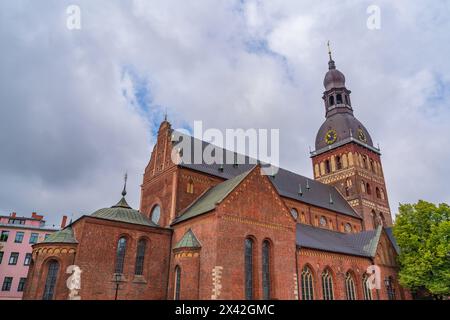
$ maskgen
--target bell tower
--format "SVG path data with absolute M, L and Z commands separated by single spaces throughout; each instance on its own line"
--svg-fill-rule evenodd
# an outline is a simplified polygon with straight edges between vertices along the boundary
M 354 116 L 352 104 L 350 97 L 351 91 L 346 88 L 344 74 L 337 69 L 329 48 L 328 71 L 325 76 L 324 83 L 325 90 L 323 94 L 325 109 L 325 120 L 318 131 L 315 143 L 315 150 L 311 152 L 314 174 L 314 178 L 320 182 L 333 185 L 345 198 L 354 209 L 363 219 L 363 229 L 368 230 L 374 229 L 377 225 L 390 226 L 392 222 L 381 161 L 379 148 L 374 147 L 370 134 L 361 122 Z

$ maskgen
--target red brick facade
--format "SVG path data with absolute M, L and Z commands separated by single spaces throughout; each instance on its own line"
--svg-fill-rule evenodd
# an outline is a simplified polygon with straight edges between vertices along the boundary
M 314 277 L 314 299 L 322 299 L 321 275 L 324 270 L 329 270 L 333 278 L 334 299 L 346 299 L 345 276 L 348 271 L 354 278 L 356 299 L 364 299 L 362 278 L 368 266 L 375 263 L 381 267 L 382 279 L 391 275 L 395 281 L 397 299 L 410 297 L 399 287 L 396 280 L 395 251 L 387 236 L 383 233 L 374 259 L 306 248 L 296 246 L 296 224 L 301 223 L 324 228 L 337 232 L 344 232 L 344 225 L 351 224 L 351 232 L 359 232 L 370 226 L 361 219 L 281 196 L 269 178 L 260 174 L 259 167 L 255 167 L 223 200 L 216 204 L 214 209 L 189 219 L 174 223 L 174 219 L 183 214 L 185 209 L 211 188 L 221 183 L 225 179 L 174 165 L 171 161 L 172 144 L 170 123 L 164 121 L 160 128 L 157 141 L 143 178 L 140 211 L 143 215 L 150 218 L 150 213 L 156 204 L 162 209 L 158 228 L 85 216 L 71 224 L 77 244 L 40 243 L 33 246 L 33 264 L 30 268 L 29 279 L 24 296 L 25 299 L 42 299 L 49 262 L 53 259 L 58 261 L 60 265 L 53 299 L 67 299 L 69 292 L 66 286 L 67 275 L 66 268 L 70 265 L 77 265 L 82 269 L 80 299 L 114 299 L 116 294 L 115 269 L 118 241 L 122 236 L 127 239 L 123 273 L 119 281 L 118 299 L 174 299 L 177 283 L 176 268 L 179 272 L 179 298 L 184 299 L 245 299 L 245 271 L 244 244 L 246 238 L 252 238 L 254 245 L 252 261 L 253 267 L 253 290 L 255 299 L 263 299 L 262 271 L 263 267 L 262 250 L 263 241 L 269 242 L 270 299 L 302 299 L 302 270 L 308 265 Z M 143 275 L 135 276 L 137 245 L 140 239 L 146 239 L 149 244 L 145 255 Z M 199 247 L 175 247 L 190 228 L 199 243 Z M 382 289 L 372 295 L 373 299 L 387 299 L 386 290 Z M 300 213 L 296 221 L 290 212 L 293 207 Z M 313 164 L 320 163 L 325 155 L 313 158 Z M 318 220 L 324 216 L 327 222 L 325 226 L 320 226 Z M 356 146 L 347 151 L 362 152 Z M 356 168 L 354 185 L 358 184 Z M 348 146 L 335 151 L 344 152 Z M 337 182 L 336 187 L 342 192 Z

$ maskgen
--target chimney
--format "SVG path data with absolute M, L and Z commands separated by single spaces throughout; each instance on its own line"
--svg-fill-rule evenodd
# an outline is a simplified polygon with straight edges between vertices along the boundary
M 42 220 L 43 218 L 43 216 L 42 215 L 38 215 L 36 212 L 32 212 L 32 218 L 39 220 Z
M 61 229 L 63 229 L 66 225 L 67 220 L 67 216 L 65 214 L 62 218 L 61 225 Z
M 17 217 L 16 216 L 16 212 L 12 212 L 10 216 L 13 218 Z

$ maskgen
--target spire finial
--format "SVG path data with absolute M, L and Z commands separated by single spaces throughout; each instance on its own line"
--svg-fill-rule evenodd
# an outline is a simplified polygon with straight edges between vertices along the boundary
M 122 193 L 122 195 L 124 198 L 127 193 L 126 190 L 127 174 L 128 173 L 125 173 L 124 178 L 124 185 Z
M 332 61 L 331 49 L 330 45 L 330 41 L 328 40 L 327 44 L 329 57 L 329 60 Z
M 332 58 L 330 43 L 329 39 L 327 43 L 329 59 L 328 66 L 329 64 L 329 70 L 334 69 L 336 69 L 335 64 L 335 63 Z
M 167 108 L 165 108 L 164 121 L 167 121 Z

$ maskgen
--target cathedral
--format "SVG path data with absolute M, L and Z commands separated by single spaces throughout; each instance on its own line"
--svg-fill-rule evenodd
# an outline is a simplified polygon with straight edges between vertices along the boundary
M 310 153 L 314 180 L 281 168 L 274 175 L 261 175 L 261 163 L 252 164 L 247 156 L 245 163 L 204 163 L 173 162 L 171 156 L 179 141 L 167 119 L 161 123 L 150 159 L 144 171 L 139 210 L 131 208 L 126 200 L 126 187 L 116 204 L 83 216 L 34 246 L 23 299 L 75 299 L 88 300 L 145 299 L 160 300 L 164 299 L 335 300 L 398 300 L 411 299 L 410 292 L 399 285 L 396 257 L 399 251 L 391 229 L 392 222 L 379 148 L 375 147 L 368 131 L 354 115 L 351 92 L 346 86 L 344 74 L 338 70 L 330 54 L 324 85 L 325 120 L 317 132 L 314 151 Z M 202 148 L 208 148 L 208 143 L 200 141 Z

